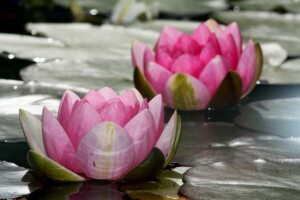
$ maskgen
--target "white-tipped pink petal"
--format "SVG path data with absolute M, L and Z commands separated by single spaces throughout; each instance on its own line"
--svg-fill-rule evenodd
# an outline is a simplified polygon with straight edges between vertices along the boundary
M 203 109 L 206 108 L 211 99 L 211 95 L 207 87 L 201 82 L 197 79 L 187 74 L 175 74 L 169 78 L 165 87 L 165 90 L 163 98 L 167 105 L 170 107 L 187 110 Z
M 163 153 L 165 157 L 165 160 L 168 161 L 171 154 L 173 150 L 173 146 L 174 146 L 176 142 L 175 142 L 177 130 L 177 120 L 178 116 L 176 110 L 167 124 L 160 137 L 155 145 L 155 147 L 159 148 Z
M 209 29 L 205 24 L 201 24 L 201 26 L 200 24 L 192 34 L 192 38 L 196 41 L 198 42 L 198 44 L 202 46 L 207 44 L 208 40 L 212 34 L 212 33 Z
M 43 140 L 42 130 L 42 126 L 40 120 L 30 113 L 24 110 L 20 109 L 19 112 L 19 116 L 22 128 L 27 141 L 30 148 L 31 149 L 47 157 L 47 153 L 46 152 Z
M 199 78 L 202 83 L 204 83 L 209 90 L 212 96 L 213 96 L 226 76 L 229 70 L 229 66 L 228 64 L 224 58 L 219 56 L 216 56 L 215 58 L 210 61 L 200 75 L 200 77 Z
M 208 27 L 211 32 L 216 34 L 217 35 L 221 34 L 222 30 L 220 24 L 213 19 L 208 19 L 204 24 Z
M 150 62 L 147 67 L 146 72 L 145 74 L 147 79 L 151 85 L 154 89 L 156 93 L 160 94 L 164 92 L 166 82 L 172 75 L 172 73 L 160 65 L 156 63 L 152 62 Z
M 120 99 L 112 99 L 107 102 L 106 103 L 101 109 L 97 110 L 101 119 L 101 121 L 112 121 L 118 124 L 122 127 L 124 127 L 129 120 L 134 116 L 133 108 L 130 106 L 125 106 Z
M 183 73 L 191 75 L 195 77 L 198 77 L 200 73 L 203 69 L 205 67 L 203 62 L 202 62 L 198 56 L 194 56 L 189 54 L 184 54 L 180 56 L 179 56 L 177 60 L 173 63 L 171 70 L 174 73 Z
M 97 109 L 101 107 L 105 102 L 105 100 L 100 93 L 95 90 L 91 90 L 82 98 L 86 100 Z
M 171 50 L 175 44 L 177 40 L 182 34 L 180 31 L 175 28 L 166 26 L 168 27 L 164 27 L 164 28 L 160 34 L 158 41 L 155 47 L 155 51 L 156 50 L 159 48 L 164 48 L 168 50 Z
M 154 118 L 156 129 L 156 133 L 155 142 L 159 138 L 163 130 L 164 126 L 164 105 L 162 97 L 162 95 L 158 94 L 160 95 L 155 96 L 149 103 L 149 109 L 152 114 Z
M 141 71 L 143 74 L 144 70 L 144 54 L 146 47 L 147 46 L 143 43 L 139 41 L 134 41 L 132 45 L 131 51 L 131 55 L 133 67 L 138 67 Z
M 115 91 L 108 87 L 104 87 L 99 90 L 98 91 L 99 94 L 107 101 L 110 99 L 114 98 L 118 98 L 118 95 Z
M 44 107 L 42 117 L 42 129 L 44 142 L 46 151 L 47 151 L 49 157 L 63 166 L 74 172 L 78 173 L 82 172 L 78 164 L 77 159 L 74 148 L 69 139 L 67 135 L 62 127 L 56 119 L 48 109 Z
M 124 176 L 134 167 L 135 157 L 135 152 L 133 144 L 131 138 L 127 134 L 125 130 L 117 124 L 113 122 L 102 122 L 96 126 L 87 134 L 82 139 L 78 147 L 77 152 L 79 162 L 82 169 L 85 175 L 91 178 L 97 179 L 116 180 L 120 179 Z
M 134 88 L 130 89 L 133 91 L 137 99 L 140 103 L 141 105 L 144 99 L 138 90 Z
M 141 162 L 148 156 L 154 145 L 156 141 L 156 134 L 155 123 L 152 114 L 148 109 L 145 109 L 139 113 L 128 122 L 124 128 L 132 140 L 135 150 L 135 165 L 137 165 Z
M 253 80 L 255 75 L 256 65 L 256 61 L 255 42 L 254 44 L 253 40 L 249 40 L 249 41 L 246 45 L 245 49 L 243 51 L 239 61 L 238 66 L 236 70 L 239 75 L 240 75 L 243 85 L 243 94 L 247 92 Z
M 75 150 L 76 150 L 79 143 L 83 136 L 89 132 L 94 126 L 100 122 L 101 122 L 101 119 L 96 109 L 90 104 L 85 102 L 80 104 L 75 108 L 74 108 L 70 119 L 65 130 L 70 139 L 72 144 L 73 144 Z

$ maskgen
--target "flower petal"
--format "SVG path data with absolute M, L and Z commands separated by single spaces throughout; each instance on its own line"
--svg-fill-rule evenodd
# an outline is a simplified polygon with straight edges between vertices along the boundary
M 202 46 L 207 44 L 208 40 L 212 34 L 213 34 L 205 24 L 201 24 L 201 26 L 200 24 L 192 34 L 192 38 L 196 41 L 197 41 L 198 44 Z
M 159 148 L 163 153 L 165 157 L 165 165 L 166 167 L 173 158 L 176 152 L 179 141 L 180 136 L 181 132 L 181 122 L 180 118 L 177 114 L 177 111 L 175 111 L 171 118 L 164 129 L 162 134 L 155 145 L 155 147 Z
M 164 92 L 166 82 L 171 76 L 173 74 L 160 65 L 156 63 L 152 62 L 150 62 L 147 67 L 146 72 L 146 77 L 150 84 L 154 89 L 156 93 L 161 94 Z
M 133 88 L 130 89 L 134 92 L 134 93 L 137 99 L 140 103 L 141 105 L 142 103 L 144 100 L 144 99 L 141 94 L 137 89 Z
M 57 118 L 60 124 L 64 127 L 66 126 L 67 122 L 69 119 L 74 105 L 76 101 L 80 100 L 80 99 L 76 94 L 69 90 L 67 90 L 64 94 L 60 103 L 59 109 L 58 112 Z
M 169 79 L 166 85 L 166 89 L 164 95 L 164 99 L 166 104 L 170 107 L 183 110 L 193 110 L 202 109 L 206 108 L 211 98 L 210 93 L 205 85 L 198 80 L 193 77 L 186 74 L 175 74 Z
M 105 102 L 105 100 L 100 93 L 95 90 L 91 90 L 82 98 L 86 100 L 97 109 L 101 107 Z
M 173 48 L 177 40 L 182 34 L 180 31 L 175 28 L 166 26 L 168 27 L 164 27 L 161 33 L 160 34 L 158 41 L 155 47 L 155 51 L 160 48 L 165 48 L 167 50 L 171 51 Z
M 84 102 L 86 103 L 82 103 L 75 108 L 74 108 L 70 119 L 66 128 L 66 132 L 72 143 L 74 147 L 75 151 L 76 151 L 78 145 L 83 136 L 89 132 L 94 126 L 100 122 L 101 122 L 101 119 L 98 113 L 94 107 L 88 103 Z
M 138 67 L 142 72 L 143 74 L 144 68 L 144 54 L 146 47 L 147 46 L 143 43 L 139 41 L 134 41 L 132 45 L 131 52 L 132 63 L 133 67 Z
M 106 101 L 112 98 L 118 98 L 118 95 L 115 91 L 108 87 L 104 87 L 99 90 L 98 91 L 98 92 Z
M 240 30 L 238 24 L 235 22 L 232 23 L 226 27 L 226 28 L 223 34 L 227 35 L 226 36 L 225 39 L 228 35 L 232 35 L 235 42 L 236 48 L 237 48 L 238 56 L 241 54 L 242 50 L 242 38 Z
M 219 44 L 220 44 L 223 56 L 227 59 L 228 63 L 229 64 L 231 69 L 235 70 L 236 69 L 239 57 L 235 42 L 233 37 L 230 33 L 226 38 L 219 38 Z
M 201 50 L 201 46 L 199 46 L 197 42 L 191 37 L 189 35 L 183 34 L 178 38 L 178 39 L 175 44 L 171 53 L 172 58 L 178 58 L 180 55 L 185 54 L 197 55 L 199 54 Z
M 78 147 L 77 152 L 79 162 L 82 168 L 85 175 L 92 178 L 97 179 L 117 180 L 121 178 L 127 174 L 134 166 L 135 156 L 135 152 L 133 144 L 130 138 L 127 134 L 125 130 L 117 124 L 113 122 L 102 122 L 96 126 L 87 134 L 82 139 Z
M 160 95 L 155 96 L 149 103 L 149 109 L 152 114 L 154 118 L 156 129 L 156 133 L 155 142 L 159 138 L 163 130 L 164 126 L 164 105 L 162 97 L 162 95 L 158 94 Z
M 134 116 L 133 109 L 129 106 L 125 106 L 120 99 L 110 99 L 103 107 L 98 110 L 97 110 L 101 119 L 101 121 L 110 121 L 114 122 L 118 124 L 122 127 L 124 127 L 130 119 Z
M 238 64 L 236 71 L 240 76 L 242 80 L 243 86 L 243 93 L 246 93 L 250 87 L 254 78 L 256 69 L 256 54 L 255 43 L 252 41 L 254 40 L 249 40 L 249 41 L 246 45 L 245 49 L 244 49 Z
M 136 155 L 134 164 L 135 166 L 142 162 L 148 155 L 153 147 L 156 141 L 156 129 L 154 129 L 155 125 L 154 119 L 151 112 L 147 109 L 145 109 L 139 113 L 128 122 L 124 128 L 132 140 L 135 150 L 135 155 Z
M 248 90 L 244 93 L 243 94 L 242 98 L 252 91 L 252 90 L 256 85 L 257 79 L 258 81 L 262 72 L 263 64 L 263 57 L 262 50 L 260 46 L 260 44 L 256 43 L 255 45 L 256 57 L 256 61 L 255 74 L 253 79 L 250 85 Z
M 77 156 L 76 156 L 74 148 L 70 140 L 62 127 L 56 119 L 49 110 L 45 107 L 44 106 L 42 117 L 42 130 L 45 147 L 46 150 L 50 158 L 58 163 L 74 172 L 78 173 L 82 172 L 77 162 Z
M 181 73 L 188 74 L 195 77 L 198 77 L 200 73 L 203 69 L 205 67 L 203 62 L 202 62 L 198 56 L 195 56 L 187 54 L 183 54 L 173 63 L 171 71 L 174 73 Z
M 140 107 L 140 103 L 136 96 L 135 92 L 131 89 L 130 89 L 128 90 L 127 90 L 119 96 L 119 98 L 124 105 L 127 106 L 131 107 L 134 114 L 134 115 L 139 111 Z
M 215 58 L 210 61 L 200 75 L 199 78 L 202 83 L 204 83 L 210 92 L 211 96 L 213 96 L 217 90 L 227 74 L 229 70 L 229 66 L 225 59 L 223 57 L 217 56 Z
M 145 109 L 149 109 L 149 107 L 148 100 L 145 98 L 140 107 L 139 113 L 140 112 Z
M 24 110 L 20 109 L 19 112 L 19 116 L 22 128 L 26 139 L 30 148 L 31 149 L 45 156 L 47 156 L 43 140 L 42 129 L 41 123 L 40 120 L 30 113 Z
M 27 158 L 29 164 L 35 171 L 38 175 L 44 178 L 46 177 L 47 178 L 51 180 L 62 181 L 72 182 L 77 181 L 85 181 L 86 179 L 71 171 L 64 167 L 58 163 L 50 159 L 44 155 L 32 150 L 31 149 L 28 153 Z
M 156 51 L 155 58 L 156 62 L 168 70 L 170 70 L 172 65 L 174 61 L 170 55 L 163 49 L 162 48 L 158 48 Z
M 209 28 L 211 32 L 217 34 L 215 35 L 219 35 L 220 34 L 222 30 L 218 22 L 217 22 L 213 19 L 208 19 L 204 24 Z
M 147 66 L 149 62 L 151 62 L 155 61 L 155 54 L 153 50 L 147 47 L 145 49 L 144 56 L 144 60 L 143 64 L 144 68 L 142 69 L 144 70 L 146 66 Z
M 144 97 L 150 99 L 152 99 L 156 94 L 153 88 L 150 84 L 146 78 L 144 74 L 142 74 L 139 68 L 135 68 L 134 73 L 134 84 L 135 86 L 139 91 L 142 95 Z

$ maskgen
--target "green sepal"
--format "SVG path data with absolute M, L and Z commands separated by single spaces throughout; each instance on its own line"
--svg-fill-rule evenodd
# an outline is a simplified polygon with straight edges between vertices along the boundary
M 179 115 L 177 115 L 177 119 L 176 130 L 175 138 L 172 145 L 172 149 L 169 156 L 166 160 L 164 166 L 164 168 L 167 167 L 170 162 L 171 162 L 175 155 L 177 150 L 180 139 L 181 133 L 182 133 L 181 128 L 181 116 Z
M 145 76 L 143 75 L 138 67 L 135 67 L 134 74 L 134 83 L 137 90 L 141 93 L 143 97 L 148 99 L 150 101 L 155 95 L 156 97 L 156 93 L 155 93 L 153 88 L 152 87 L 148 82 Z
M 221 108 L 235 106 L 239 101 L 242 95 L 242 81 L 240 77 L 237 73 L 233 71 L 229 71 L 228 74 L 227 74 L 209 103 L 209 107 L 216 108 Z
M 173 79 L 172 84 L 170 89 L 171 89 L 173 96 L 174 108 L 181 110 L 198 110 L 200 107 L 200 101 L 196 96 L 193 85 L 190 82 L 186 74 L 179 73 L 172 77 Z
M 164 167 L 165 159 L 163 154 L 159 148 L 154 147 L 151 151 L 146 159 L 136 167 L 129 172 L 124 178 L 124 180 L 150 180 L 155 178 L 160 172 L 163 168 Z
M 43 155 L 32 150 L 29 150 L 27 156 L 27 160 L 29 164 L 34 170 L 38 176 L 42 178 L 46 178 L 51 180 L 68 182 L 83 181 L 87 180 L 86 179 L 62 166 L 56 162 L 44 156 Z
M 255 44 L 256 61 L 256 66 L 254 78 L 250 86 L 248 91 L 244 94 L 243 93 L 242 98 L 249 94 L 255 87 L 256 85 L 257 79 L 258 81 L 260 77 L 262 72 L 263 66 L 263 55 L 260 44 L 258 43 Z

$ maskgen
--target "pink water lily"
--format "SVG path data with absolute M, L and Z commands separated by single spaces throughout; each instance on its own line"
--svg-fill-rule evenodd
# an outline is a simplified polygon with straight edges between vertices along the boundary
M 142 98 L 141 94 L 135 89 L 131 89 L 126 91 L 120 95 L 116 94 L 112 89 L 106 87 L 99 90 L 91 90 L 81 99 L 76 94 L 71 91 L 66 91 L 62 98 L 58 112 L 57 119 L 45 106 L 43 110 L 41 123 L 36 117 L 26 111 L 20 109 L 20 119 L 23 130 L 31 150 L 28 155 L 28 160 L 32 167 L 46 177 L 52 179 L 67 181 L 80 181 L 86 178 L 98 179 L 117 180 L 121 179 L 146 159 L 153 148 L 158 148 L 165 159 L 165 165 L 167 165 L 174 155 L 178 142 L 179 132 L 178 120 L 176 110 L 168 123 L 164 128 L 164 109 L 161 95 L 157 95 L 150 102 Z
M 134 79 L 136 88 L 146 97 L 151 98 L 157 94 L 162 94 L 164 102 L 169 107 L 186 110 L 193 110 L 204 109 L 209 106 L 216 107 L 223 107 L 233 105 L 241 98 L 250 92 L 254 87 L 260 75 L 262 67 L 262 53 L 259 45 L 250 39 L 243 49 L 242 44 L 242 37 L 237 23 L 233 23 L 223 28 L 215 21 L 211 19 L 198 26 L 191 35 L 185 34 L 174 28 L 170 27 L 164 27 L 153 50 L 141 42 L 135 41 L 132 46 L 132 62 L 135 69 Z

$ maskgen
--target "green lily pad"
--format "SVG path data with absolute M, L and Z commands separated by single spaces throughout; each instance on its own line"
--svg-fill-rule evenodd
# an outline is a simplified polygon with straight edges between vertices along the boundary
M 229 164 L 220 162 L 207 165 L 198 166 L 189 170 L 184 176 L 185 184 L 180 188 L 180 192 L 190 199 L 210 199 L 243 199 L 247 200 L 256 199 L 297 199 L 300 194 L 300 172 L 299 174 L 300 167 L 299 163 L 295 164 L 267 163 L 262 159 L 258 159 L 250 163 L 244 164 Z
M 235 106 L 239 101 L 242 95 L 242 81 L 240 77 L 236 72 L 230 71 L 226 76 L 222 82 L 220 86 L 211 100 L 209 106 L 213 108 L 217 108 L 230 107 Z
M 234 121 L 236 125 L 256 131 L 273 134 L 279 135 L 283 137 L 293 136 L 294 137 L 300 137 L 299 129 L 300 130 L 300 98 L 295 98 L 293 99 L 283 99 L 260 101 L 256 102 L 240 107 L 240 115 L 235 118 Z
M 10 199 L 29 194 L 31 192 L 35 191 L 38 187 L 38 183 L 34 177 L 29 173 L 28 174 L 28 169 L 23 168 L 18 166 L 13 163 L 6 162 L 2 161 L 0 161 L 0 180 L 1 178 L 0 187 L 0 199 Z
M 86 179 L 79 175 L 69 170 L 52 160 L 32 150 L 31 149 L 28 153 L 27 158 L 30 165 L 40 177 L 45 178 L 52 180 L 61 181 L 71 182 L 76 181 L 83 181 Z
M 152 150 L 146 159 L 136 167 L 129 172 L 125 177 L 124 179 L 127 180 L 147 180 L 154 179 L 160 172 L 163 168 L 164 167 L 165 159 L 163 153 L 157 148 L 153 148 Z
M 154 90 L 150 84 L 148 82 L 146 78 L 141 72 L 138 67 L 135 67 L 134 74 L 134 84 L 136 88 L 137 88 L 144 98 L 146 98 L 150 101 L 156 94 L 154 91 Z

